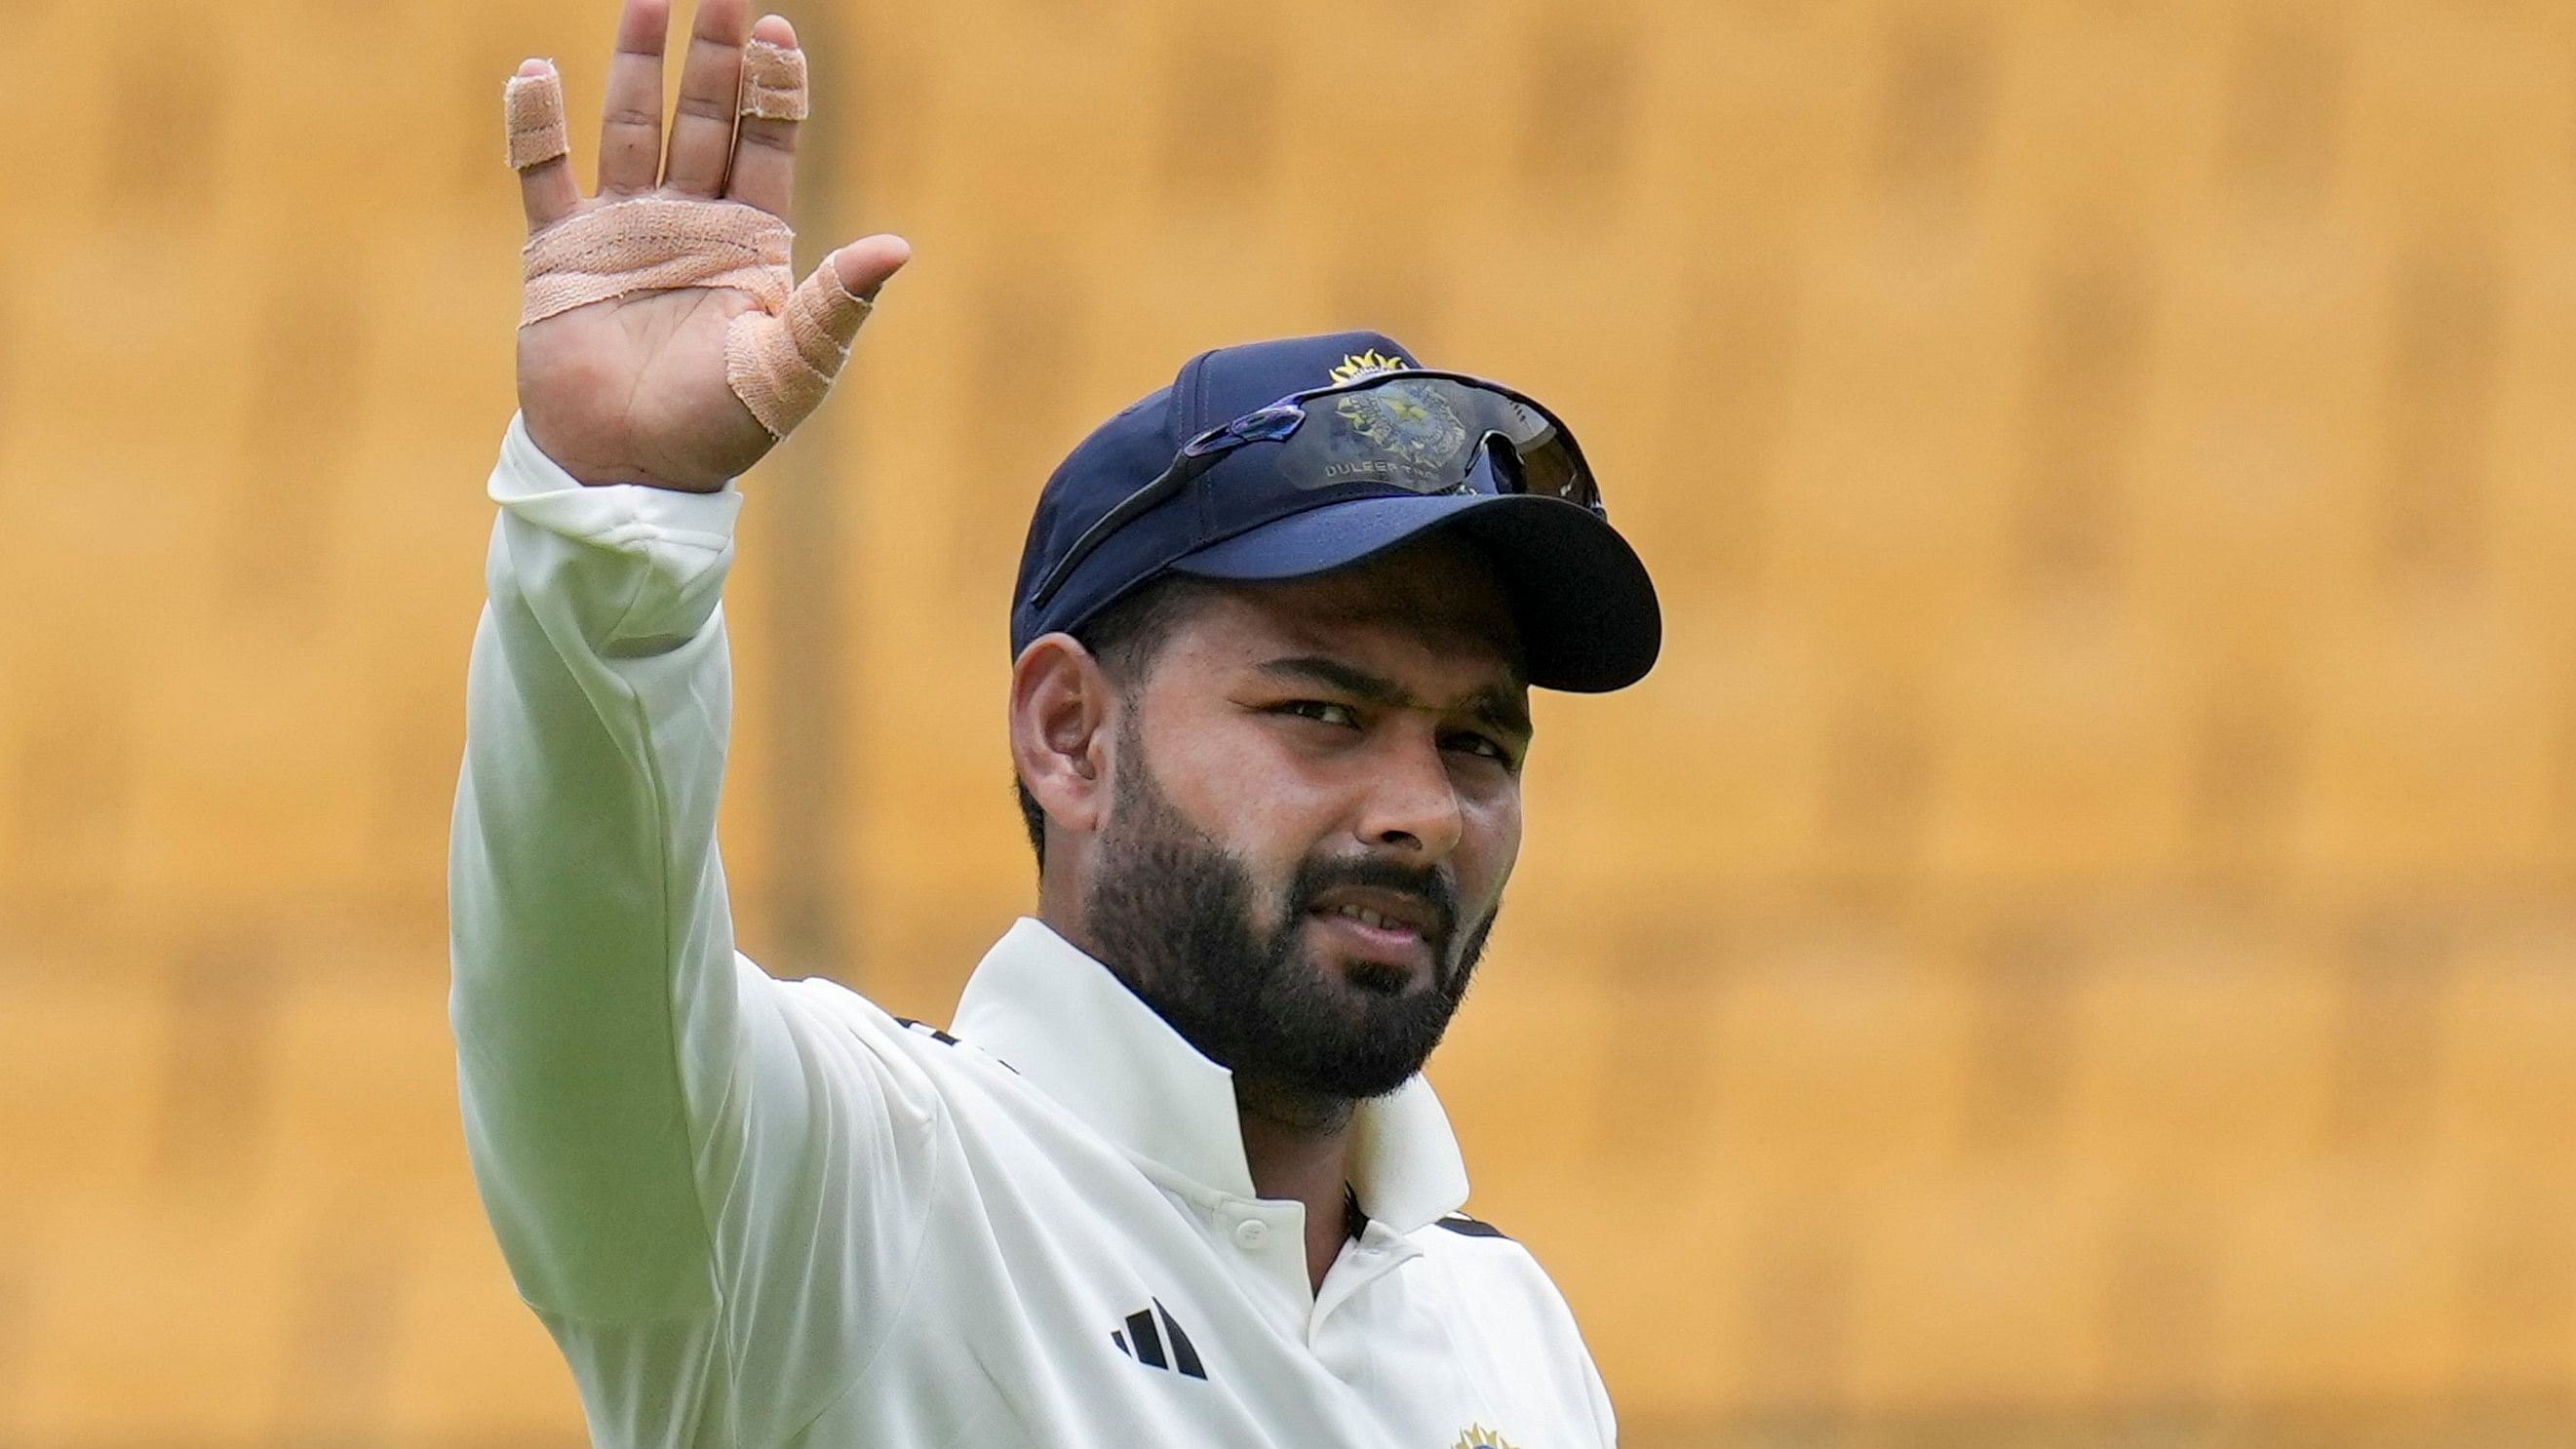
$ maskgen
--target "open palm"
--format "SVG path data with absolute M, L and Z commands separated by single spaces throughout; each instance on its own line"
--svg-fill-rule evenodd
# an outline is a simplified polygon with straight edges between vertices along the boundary
M 714 491 L 762 457 L 776 441 L 727 383 L 727 325 L 756 305 L 749 293 L 729 287 L 694 286 L 632 294 L 573 308 L 520 328 L 517 353 L 518 398 L 529 436 L 545 454 L 585 484 L 634 483 L 694 491 Z M 797 122 L 736 114 L 747 37 L 794 49 L 795 34 L 785 19 L 771 14 L 746 28 L 747 0 L 703 0 L 696 13 L 665 155 L 661 101 L 668 0 L 625 0 L 608 77 L 596 196 L 580 196 L 566 156 L 522 170 L 522 196 L 531 233 L 618 201 L 644 197 L 745 204 L 784 218 L 791 199 Z M 850 293 L 868 299 L 909 257 L 902 239 L 880 234 L 846 245 L 823 260 Z M 541 76 L 547 65 L 531 60 L 518 73 Z

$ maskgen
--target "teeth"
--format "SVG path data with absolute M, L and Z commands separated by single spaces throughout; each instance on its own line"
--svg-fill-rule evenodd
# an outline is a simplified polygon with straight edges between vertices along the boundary
M 1372 927 L 1383 929 L 1388 928 L 1393 924 L 1386 916 L 1367 908 L 1349 905 L 1334 908 L 1336 913 L 1352 918 Z

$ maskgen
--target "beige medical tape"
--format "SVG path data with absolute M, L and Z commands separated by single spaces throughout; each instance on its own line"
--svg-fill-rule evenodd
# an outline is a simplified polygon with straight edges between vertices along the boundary
M 508 161 L 513 170 L 522 170 L 569 153 L 562 87 L 558 76 L 551 66 L 540 75 L 512 75 L 505 87 L 505 111 L 508 141 Z
M 729 326 L 726 345 L 728 384 L 773 436 L 782 436 L 816 408 L 849 355 L 851 341 L 872 310 L 872 303 L 847 291 L 828 258 L 788 297 L 782 316 L 757 311 L 737 317 Z
M 783 306 L 793 280 L 789 267 L 792 232 L 781 218 L 743 203 L 691 198 L 642 196 L 616 202 L 568 218 L 534 234 L 522 248 L 526 282 L 522 327 L 582 305 L 641 291 L 690 287 L 730 287 L 749 292 L 765 313 Z
M 753 38 L 744 51 L 739 114 L 777 120 L 803 120 L 808 114 L 807 66 L 801 49 L 791 49 Z

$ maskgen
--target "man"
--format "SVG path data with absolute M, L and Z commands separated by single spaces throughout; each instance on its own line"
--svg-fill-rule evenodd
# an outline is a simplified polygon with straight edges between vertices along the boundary
M 1040 903 L 976 967 L 948 1032 L 894 1019 L 830 981 L 776 982 L 735 951 L 714 830 L 730 712 L 720 597 L 742 472 L 818 401 L 874 295 L 907 254 L 892 236 L 845 245 L 791 292 L 783 224 L 804 75 L 787 22 L 702 0 L 665 149 L 659 134 L 663 0 L 627 0 L 608 86 L 598 197 L 575 192 L 552 70 L 531 61 L 510 86 L 511 144 L 532 228 L 515 419 L 503 444 L 450 872 L 464 1120 L 480 1187 L 518 1286 L 570 1359 L 597 1440 L 612 1445 L 1156 1445 L 1556 1449 L 1613 1442 L 1608 1400 L 1562 1299 L 1521 1246 L 1468 1216 L 1458 1147 L 1420 1069 L 1464 993 L 1518 850 L 1527 686 L 1616 689 L 1650 667 L 1660 626 L 1643 566 L 1605 522 L 1579 450 L 1543 408 L 1494 385 L 1426 370 L 1377 333 L 1291 340 L 1209 352 L 1081 443 L 1043 489 L 1013 599 L 1009 743 L 1040 864 Z

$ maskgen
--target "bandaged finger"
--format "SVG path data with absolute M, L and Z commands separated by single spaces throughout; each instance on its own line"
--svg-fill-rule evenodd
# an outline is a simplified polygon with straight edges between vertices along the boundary
M 561 79 L 550 65 L 538 75 L 513 75 L 505 85 L 505 117 L 509 165 L 516 171 L 526 169 L 568 154 L 569 146 Z
M 851 341 L 873 308 L 871 302 L 848 291 L 829 257 L 790 295 L 781 313 L 755 312 L 736 317 L 729 326 L 726 341 L 728 383 L 739 398 L 772 436 L 782 437 L 817 408 L 848 357 Z
M 738 112 L 742 115 L 774 120 L 803 120 L 808 112 L 807 64 L 801 49 L 788 48 L 755 38 L 744 49 Z

